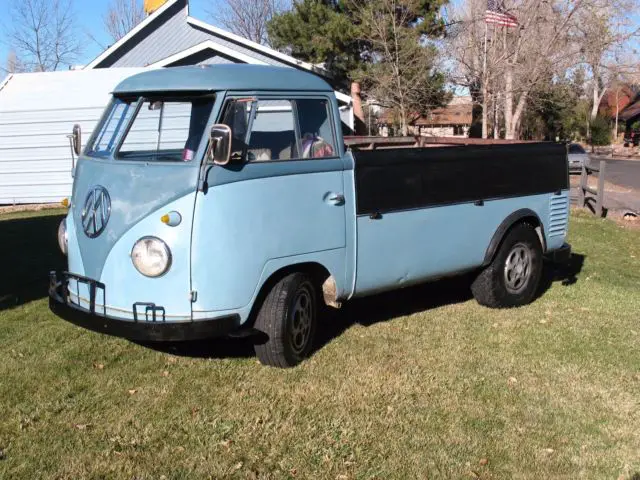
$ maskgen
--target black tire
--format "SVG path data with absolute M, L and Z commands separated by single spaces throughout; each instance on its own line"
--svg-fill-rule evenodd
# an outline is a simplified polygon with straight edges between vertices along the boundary
M 285 277 L 273 286 L 261 306 L 256 319 L 255 328 L 265 334 L 269 338 L 263 343 L 255 345 L 255 353 L 262 364 L 276 367 L 285 368 L 296 366 L 311 353 L 317 324 L 318 308 L 317 302 L 318 296 L 316 287 L 311 277 L 303 273 L 294 273 Z
M 503 239 L 492 261 L 476 278 L 472 284 L 471 289 L 475 298 L 480 304 L 493 308 L 505 308 L 522 306 L 529 303 L 534 299 L 537 292 L 542 272 L 543 265 L 542 250 L 539 238 L 535 230 L 530 224 L 520 223 L 511 228 Z

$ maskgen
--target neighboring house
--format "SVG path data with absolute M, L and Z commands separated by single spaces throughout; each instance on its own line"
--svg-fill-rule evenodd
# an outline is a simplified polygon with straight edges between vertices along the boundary
M 637 95 L 631 87 L 627 85 L 620 85 L 619 87 L 607 89 L 600 103 L 598 111 L 600 115 L 614 120 L 617 112 L 619 116 L 625 109 L 637 100 Z
M 618 119 L 620 123 L 626 124 L 626 130 L 638 130 L 637 125 L 640 124 L 640 94 L 634 94 L 634 95 L 627 104 L 624 108 L 619 111 Z M 614 118 L 613 116 L 609 118 Z
M 81 124 L 84 144 L 100 118 L 114 88 L 122 79 L 145 70 L 141 68 L 68 71 L 13 74 L 0 83 L 0 204 L 39 203 L 59 202 L 71 194 L 72 170 L 71 148 L 67 137 L 76 123 Z
M 453 98 L 449 105 L 441 108 L 434 109 L 425 116 L 421 116 L 411 119 L 409 123 L 409 134 L 413 135 L 428 136 L 461 137 L 467 137 L 472 121 L 472 102 L 470 97 L 464 96 L 459 96 Z M 389 110 L 381 114 L 378 119 L 379 132 L 383 136 L 399 135 L 399 125 L 397 119 Z
M 71 158 L 67 136 L 76 122 L 81 125 L 85 142 L 89 137 L 114 87 L 124 78 L 145 69 L 187 65 L 203 65 L 225 63 L 265 64 L 311 71 L 322 76 L 327 76 L 323 69 L 205 23 L 190 16 L 188 0 L 153 1 L 158 8 L 124 37 L 108 48 L 81 70 L 10 75 L 0 82 L 0 204 L 56 202 L 71 194 Z M 336 92 L 342 120 L 349 128 L 353 128 L 354 121 L 351 96 Z

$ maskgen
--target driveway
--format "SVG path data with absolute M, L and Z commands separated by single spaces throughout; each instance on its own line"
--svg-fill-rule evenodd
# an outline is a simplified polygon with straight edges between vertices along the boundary
M 591 164 L 598 163 L 601 159 L 606 160 L 607 164 L 605 176 L 607 181 L 624 187 L 635 189 L 640 191 L 640 160 L 615 160 L 603 157 L 590 156 L 590 160 Z

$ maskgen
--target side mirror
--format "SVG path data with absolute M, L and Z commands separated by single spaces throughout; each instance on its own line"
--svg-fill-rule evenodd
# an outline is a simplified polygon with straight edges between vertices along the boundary
M 73 128 L 72 136 L 73 148 L 74 151 L 77 157 L 81 154 L 82 145 L 81 142 L 81 129 L 80 125 L 76 124 L 75 124 Z
M 218 165 L 225 165 L 229 163 L 231 150 L 231 131 L 230 127 L 224 124 L 216 124 L 211 127 L 208 155 L 208 160 Z

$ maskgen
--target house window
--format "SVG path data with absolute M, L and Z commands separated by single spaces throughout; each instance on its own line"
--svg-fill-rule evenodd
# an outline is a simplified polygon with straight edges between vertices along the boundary
M 456 136 L 461 136 L 465 135 L 465 130 L 464 125 L 453 125 L 453 135 Z

